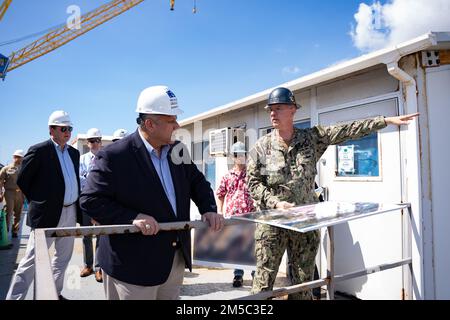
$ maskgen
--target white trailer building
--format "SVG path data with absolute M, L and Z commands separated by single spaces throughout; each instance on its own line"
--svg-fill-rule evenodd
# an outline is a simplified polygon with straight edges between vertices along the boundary
M 405 232 L 400 212 L 371 217 L 342 224 L 336 227 L 335 241 L 336 273 L 340 274 L 391 261 L 400 258 L 403 251 L 412 245 L 413 275 L 413 299 L 450 299 L 450 257 L 448 253 L 450 222 L 448 183 L 450 179 L 450 171 L 446 165 L 450 152 L 446 141 L 450 136 L 447 124 L 450 118 L 450 32 L 432 32 L 390 48 L 380 50 L 280 85 L 291 89 L 302 106 L 295 116 L 296 126 L 303 127 L 329 124 L 380 115 L 390 116 L 420 112 L 420 118 L 407 127 L 398 128 L 390 126 L 368 137 L 329 148 L 318 163 L 317 185 L 327 188 L 329 200 L 362 201 L 393 203 L 410 202 L 412 209 L 412 243 L 405 243 Z M 228 148 L 217 143 L 221 133 L 229 144 L 240 137 L 238 128 L 245 130 L 245 142 L 249 148 L 272 127 L 268 116 L 263 109 L 272 87 L 263 91 L 187 119 L 180 122 L 182 139 L 191 149 L 191 154 L 214 187 L 228 169 L 226 157 L 209 157 L 210 131 L 224 129 L 222 133 L 214 132 L 214 151 L 218 154 Z M 363 299 L 402 299 L 405 277 L 400 267 L 337 284 L 337 290 L 351 294 Z M 318 262 L 323 276 L 326 269 L 325 256 L 322 249 Z M 326 230 L 321 233 L 324 240 Z

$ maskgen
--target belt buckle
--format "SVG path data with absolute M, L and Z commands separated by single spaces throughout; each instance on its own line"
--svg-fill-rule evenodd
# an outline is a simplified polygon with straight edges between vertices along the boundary
M 180 249 L 181 247 L 181 242 L 179 241 L 173 241 L 172 243 L 172 247 L 176 249 Z

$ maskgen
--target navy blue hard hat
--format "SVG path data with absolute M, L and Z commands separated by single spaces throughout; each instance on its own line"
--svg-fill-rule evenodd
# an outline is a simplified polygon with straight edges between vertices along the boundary
M 297 109 L 301 107 L 301 105 L 297 103 L 296 102 L 295 97 L 291 90 L 288 89 L 283 87 L 279 87 L 275 89 L 270 93 L 267 105 L 265 108 L 268 109 L 271 105 L 280 104 L 286 104 L 295 105 Z

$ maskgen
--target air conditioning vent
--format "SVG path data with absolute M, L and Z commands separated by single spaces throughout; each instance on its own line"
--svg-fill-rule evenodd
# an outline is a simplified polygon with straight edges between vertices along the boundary
M 228 150 L 228 128 L 225 128 L 221 129 L 212 131 L 209 133 L 209 137 L 210 143 L 209 142 L 210 150 L 210 154 L 213 155 L 225 155 L 227 150 Z
M 224 128 L 210 131 L 209 136 L 210 156 L 226 156 L 229 154 L 231 146 L 235 143 L 239 141 L 245 143 L 245 129 L 239 128 L 231 128 L 227 127 L 229 128 Z

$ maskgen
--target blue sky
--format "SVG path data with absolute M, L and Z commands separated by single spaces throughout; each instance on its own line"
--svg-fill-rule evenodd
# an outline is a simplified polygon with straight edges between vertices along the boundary
M 324 68 L 338 61 L 355 57 L 362 53 L 354 46 L 350 32 L 361 1 L 347 0 L 343 1 L 325 0 L 320 1 L 258 0 L 197 0 L 198 14 L 192 14 L 193 0 L 176 0 L 175 11 L 169 11 L 169 0 L 148 0 L 60 48 L 11 72 L 0 86 L 0 163 L 9 163 L 13 151 L 20 148 L 27 150 L 29 146 L 48 138 L 47 119 L 52 111 L 62 109 L 70 113 L 75 126 L 74 135 L 85 132 L 92 127 L 97 127 L 107 136 L 118 128 L 135 131 L 135 105 L 140 91 L 149 85 L 167 84 L 177 96 L 180 106 L 185 112 L 179 119 L 185 118 Z M 65 22 L 68 18 L 67 7 L 74 4 L 80 7 L 83 14 L 107 2 L 106 0 L 14 0 L 0 24 L 0 43 L 34 33 Z M 0 47 L 0 53 L 7 56 L 35 40 L 29 39 L 23 42 Z

